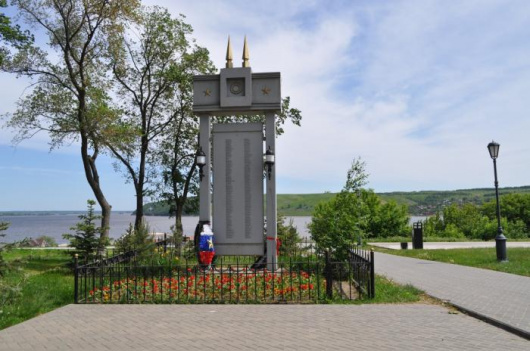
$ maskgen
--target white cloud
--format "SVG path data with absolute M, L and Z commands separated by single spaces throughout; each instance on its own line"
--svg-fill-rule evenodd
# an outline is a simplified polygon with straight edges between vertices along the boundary
M 467 0 L 454 2 L 419 0 L 377 2 L 323 1 L 228 1 L 208 0 L 200 1 L 143 1 L 168 7 L 174 16 L 182 12 L 194 29 L 198 45 L 207 47 L 217 67 L 223 67 L 227 36 L 231 35 L 236 65 L 239 65 L 244 35 L 248 35 L 252 69 L 257 72 L 278 71 L 282 72 L 282 91 L 303 114 L 302 127 L 286 126 L 286 133 L 278 141 L 279 192 L 332 192 L 342 188 L 347 170 L 353 157 L 360 156 L 367 161 L 371 185 L 378 191 L 462 188 L 492 186 L 492 169 L 485 145 L 493 138 L 502 143 L 498 169 L 502 186 L 528 185 L 530 170 L 530 147 L 526 133 L 530 128 L 528 92 L 530 88 L 530 28 L 527 24 L 530 10 L 526 1 Z M 5 134 L 0 134 L 2 144 Z

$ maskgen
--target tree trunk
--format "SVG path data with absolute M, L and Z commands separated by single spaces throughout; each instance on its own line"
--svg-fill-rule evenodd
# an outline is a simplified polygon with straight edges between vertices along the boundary
M 175 221 L 174 238 L 175 244 L 178 248 L 179 257 L 180 256 L 181 256 L 183 237 L 182 212 L 183 214 L 183 204 L 177 198 L 176 204 L 175 217 Z
M 81 131 L 81 154 L 86 178 L 101 209 L 102 213 L 102 218 L 101 225 L 102 229 L 100 237 L 100 243 L 103 244 L 107 243 L 109 238 L 110 222 L 111 210 L 112 206 L 108 202 L 105 197 L 101 188 L 96 163 L 96 159 L 98 155 L 98 151 L 96 146 L 93 155 L 89 155 L 88 148 L 89 150 L 88 139 L 83 131 Z
M 101 224 L 101 228 L 103 228 L 100 239 L 101 244 L 103 245 L 108 243 L 110 227 L 111 207 L 108 203 L 104 197 L 102 202 L 98 201 L 101 207 L 102 213 Z
M 141 188 L 140 190 L 136 189 L 136 212 L 134 228 L 137 230 L 139 229 L 142 223 L 144 215 L 143 202 L 143 191 Z
M 142 115 L 143 122 L 142 120 L 143 127 L 142 125 L 143 134 L 141 138 L 140 161 L 137 178 L 135 183 L 136 199 L 136 209 L 135 226 L 135 230 L 139 229 L 142 223 L 144 214 L 143 206 L 144 192 L 145 180 L 146 176 L 145 175 L 146 159 L 148 151 L 148 145 L 149 141 L 147 137 L 147 132 L 145 112 Z M 130 164 L 129 169 L 131 173 L 131 177 L 135 180 L 135 175 Z

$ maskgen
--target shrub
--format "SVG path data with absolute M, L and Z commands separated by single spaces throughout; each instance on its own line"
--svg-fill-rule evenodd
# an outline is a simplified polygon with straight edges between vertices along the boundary
M 281 243 L 279 251 L 279 255 L 282 256 L 293 257 L 297 253 L 302 252 L 299 244 L 303 241 L 297 230 L 292 219 L 290 219 L 289 223 L 285 224 L 285 217 L 281 215 L 278 215 L 277 222 L 277 236 Z
M 69 228 L 75 232 L 75 234 L 63 234 L 63 238 L 68 239 L 71 246 L 77 249 L 70 254 L 79 254 L 81 261 L 87 262 L 94 259 L 97 255 L 98 251 L 103 245 L 99 238 L 103 228 L 95 226 L 94 221 L 99 219 L 102 217 L 94 214 L 94 210 L 95 200 L 87 200 L 87 214 L 78 216 L 82 220 L 75 225 L 76 226 Z
M 136 231 L 131 223 L 125 234 L 115 241 L 115 246 L 118 251 L 125 252 L 135 250 L 139 251 L 141 258 L 147 255 L 146 251 L 153 243 L 153 242 L 149 234 L 150 230 L 148 224 L 142 221 L 140 226 Z

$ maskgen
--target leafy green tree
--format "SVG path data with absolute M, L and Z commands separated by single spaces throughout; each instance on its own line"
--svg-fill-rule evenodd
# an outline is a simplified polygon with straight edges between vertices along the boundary
M 347 250 L 356 243 L 359 236 L 366 238 L 388 237 L 405 234 L 410 232 L 408 212 L 406 206 L 399 206 L 393 201 L 385 203 L 371 190 L 362 188 L 367 182 L 368 175 L 365 170 L 365 163 L 360 159 L 354 159 L 347 175 L 346 183 L 342 191 L 329 201 L 320 203 L 315 208 L 309 228 L 312 238 L 320 248 L 332 250 L 335 258 L 341 260 L 347 258 Z
M 362 188 L 367 182 L 368 175 L 365 170 L 366 164 L 360 159 L 354 159 L 350 168 L 347 173 L 347 179 L 344 189 L 329 201 L 318 203 L 312 215 L 312 220 L 308 226 L 312 238 L 320 248 L 334 251 L 333 253 L 335 258 L 341 260 L 346 259 L 348 249 L 355 244 L 356 238 L 362 231 L 361 221 L 362 217 L 361 211 L 363 204 L 361 199 L 363 190 Z
M 443 216 L 446 226 L 451 224 L 463 234 L 462 236 L 470 238 L 480 238 L 482 237 L 488 220 L 480 212 L 479 208 L 472 204 L 468 203 L 460 206 L 453 204 L 445 208 L 444 207 Z
M 139 0 L 104 1 L 100 0 L 13 0 L 12 4 L 17 7 L 19 14 L 29 25 L 45 32 L 49 38 L 47 48 L 26 45 L 20 48 L 15 55 L 6 59 L 2 67 L 4 71 L 34 79 L 31 92 L 19 100 L 16 111 L 10 116 L 7 126 L 17 130 L 16 142 L 29 138 L 39 132 L 47 132 L 51 139 L 50 144 L 52 149 L 74 142 L 79 143 L 80 153 L 86 179 L 101 208 L 102 241 L 108 240 L 111 208 L 103 192 L 97 165 L 97 158 L 103 150 L 101 137 L 108 136 L 113 133 L 102 133 L 100 129 L 113 124 L 117 114 L 108 108 L 108 95 L 109 83 L 107 71 L 108 53 L 111 47 L 109 41 L 123 36 L 124 30 L 128 23 L 136 19 L 136 11 L 139 5 Z
M 116 92 L 121 118 L 117 132 L 118 138 L 105 138 L 113 155 L 125 169 L 125 174 L 134 186 L 136 197 L 136 208 L 135 229 L 139 228 L 143 218 L 143 208 L 144 196 L 152 194 L 148 186 L 156 179 L 161 160 L 156 156 L 159 149 L 186 147 L 192 141 L 194 147 L 196 130 L 193 122 L 195 118 L 191 112 L 191 77 L 195 74 L 213 72 L 213 66 L 209 59 L 207 50 L 192 44 L 193 40 L 189 38 L 192 32 L 192 27 L 184 22 L 184 17 L 172 18 L 167 9 L 156 7 L 144 8 L 139 12 L 139 19 L 133 30 L 138 33 L 138 39 L 127 35 L 123 40 L 113 40 L 117 45 L 112 50 L 112 71 L 117 83 Z M 180 158 L 183 152 L 177 152 Z M 183 170 L 178 165 L 176 169 Z
M 491 240 L 495 238 L 497 232 L 496 203 L 492 201 L 479 206 L 469 203 L 462 205 L 453 204 L 444 208 L 442 212 L 437 212 L 434 216 L 430 217 L 425 220 L 425 235 L 433 237 L 461 239 L 465 238 L 474 239 Z M 528 230 L 528 226 L 525 221 L 527 212 L 526 202 L 529 197 L 516 194 L 509 194 L 502 196 L 507 200 L 501 200 L 501 211 L 504 203 L 506 210 L 506 216 L 502 213 L 501 222 L 504 232 L 508 238 L 525 238 L 529 236 Z
M 443 218 L 440 212 L 436 212 L 434 215 L 427 218 L 423 221 L 423 225 L 424 235 L 426 237 L 436 237 L 440 235 L 438 234 L 444 231 L 444 225 Z
M 519 220 L 523 222 L 526 228 L 523 232 L 528 232 L 530 229 L 530 194 L 521 194 L 511 193 L 509 194 L 505 194 L 500 197 L 501 216 L 505 218 L 510 222 L 515 222 Z M 480 209 L 482 213 L 492 220 L 496 220 L 496 202 L 494 198 L 493 200 L 483 204 Z
M 96 257 L 101 245 L 100 236 L 103 229 L 95 225 L 94 221 L 101 219 L 101 216 L 95 215 L 94 210 L 94 205 L 97 203 L 93 200 L 87 200 L 87 213 L 77 217 L 82 220 L 75 225 L 76 226 L 69 228 L 75 232 L 75 234 L 63 234 L 63 238 L 70 241 L 70 245 L 76 249 L 72 254 L 79 254 L 80 256 L 81 262 L 85 262 L 92 261 Z
M 406 205 L 399 205 L 393 200 L 383 203 L 379 197 L 371 190 L 363 190 L 361 200 L 363 204 L 361 215 L 365 220 L 360 222 L 361 227 L 367 238 L 386 238 L 396 236 L 405 236 L 410 234 L 411 230 L 409 223 L 409 219 L 408 210 Z
M 8 56 L 10 52 L 10 47 L 14 47 L 15 49 L 19 49 L 25 45 L 31 44 L 34 40 L 33 35 L 28 31 L 23 31 L 18 24 L 14 25 L 11 23 L 11 19 L 3 13 L 0 13 L 0 68 L 4 62 L 4 58 Z M 4 8 L 7 7 L 7 0 L 0 0 L 0 8 Z
M 209 52 L 204 48 L 190 44 L 193 42 L 186 37 L 193 32 L 190 26 L 184 23 L 182 18 L 175 21 L 180 21 L 186 31 L 180 56 L 178 62 L 178 71 L 175 77 L 172 99 L 166 114 L 171 117 L 169 122 L 157 141 L 157 147 L 153 150 L 149 162 L 161 167 L 155 186 L 157 194 L 169 205 L 169 215 L 175 218 L 174 233 L 179 238 L 183 235 L 182 216 L 185 212 L 197 212 L 199 207 L 198 196 L 190 200 L 189 195 L 198 195 L 198 183 L 195 157 L 198 147 L 198 136 L 199 122 L 192 109 L 193 103 L 193 75 L 214 73 L 215 68 L 209 57 Z

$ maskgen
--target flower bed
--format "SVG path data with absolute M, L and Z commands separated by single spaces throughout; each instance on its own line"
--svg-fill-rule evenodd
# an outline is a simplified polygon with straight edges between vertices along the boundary
M 240 271 L 225 270 L 219 271 L 203 271 L 197 268 L 188 268 L 184 271 L 172 270 L 170 276 L 164 275 L 162 271 L 143 275 L 123 275 L 118 279 L 93 279 L 91 288 L 86 296 L 85 303 L 185 303 L 196 302 L 201 303 L 236 302 L 263 303 L 286 302 L 314 302 L 322 298 L 325 293 L 325 279 L 315 273 L 282 271 L 272 273 L 266 270 L 258 271 L 253 271 L 246 268 Z M 104 284 L 95 284 L 102 281 Z

